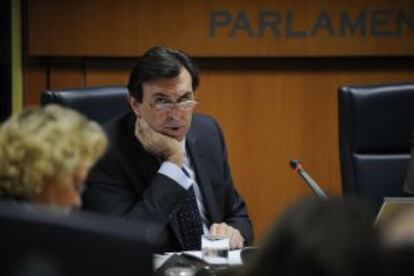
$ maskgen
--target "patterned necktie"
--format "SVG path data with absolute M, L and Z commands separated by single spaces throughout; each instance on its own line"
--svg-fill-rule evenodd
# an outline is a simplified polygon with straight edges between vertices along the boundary
M 193 186 L 191 186 L 188 190 L 183 202 L 180 207 L 179 211 L 177 213 L 177 218 L 180 231 L 184 247 L 184 250 L 201 250 L 201 236 L 203 233 L 201 218 L 197 204 L 196 198 Z M 189 176 L 188 172 L 183 168 L 184 173 Z

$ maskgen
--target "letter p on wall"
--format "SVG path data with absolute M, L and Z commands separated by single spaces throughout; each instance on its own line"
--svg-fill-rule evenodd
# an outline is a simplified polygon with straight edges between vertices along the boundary
M 215 37 L 217 28 L 228 27 L 229 27 L 232 20 L 232 17 L 230 13 L 226 11 L 213 11 L 209 13 L 210 21 L 209 19 L 210 25 L 209 37 Z

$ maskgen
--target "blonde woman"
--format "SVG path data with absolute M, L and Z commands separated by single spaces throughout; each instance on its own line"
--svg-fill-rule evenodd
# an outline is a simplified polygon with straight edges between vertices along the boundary
M 77 208 L 81 206 L 80 190 L 91 167 L 95 162 L 105 151 L 107 144 L 106 136 L 99 125 L 75 111 L 55 105 L 49 105 L 44 107 L 29 108 L 13 116 L 1 125 L 0 130 L 0 198 L 19 200 L 71 208 Z

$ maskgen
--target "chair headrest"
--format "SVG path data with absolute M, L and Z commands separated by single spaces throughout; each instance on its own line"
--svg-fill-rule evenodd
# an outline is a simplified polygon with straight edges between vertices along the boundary
M 130 109 L 127 100 L 128 89 L 123 86 L 101 86 L 99 87 L 93 87 L 72 89 L 56 90 L 45 91 L 41 96 L 41 104 L 43 105 L 51 103 L 55 103 L 67 107 L 72 108 L 86 115 L 88 118 L 102 123 L 116 116 L 126 112 Z
M 401 153 L 410 151 L 411 145 L 412 132 L 414 129 L 414 84 L 390 84 L 386 85 L 364 86 L 344 86 L 339 89 L 339 112 L 342 128 L 343 135 L 350 135 L 351 146 L 355 152 L 372 152 L 372 151 Z

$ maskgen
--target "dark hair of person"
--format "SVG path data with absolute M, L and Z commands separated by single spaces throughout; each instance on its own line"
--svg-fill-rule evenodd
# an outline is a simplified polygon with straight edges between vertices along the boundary
M 192 79 L 192 85 L 193 91 L 196 91 L 199 85 L 199 73 L 197 67 L 189 57 L 188 55 L 181 51 L 161 46 L 150 48 L 147 52 L 144 53 L 144 54 L 137 62 L 131 73 L 127 87 L 131 96 L 133 96 L 138 102 L 142 102 L 143 92 L 142 85 L 144 82 L 154 80 L 166 78 L 172 78 L 178 76 L 183 67 L 188 71 Z
M 380 252 L 378 244 L 379 237 L 377 232 L 373 226 L 374 214 L 358 202 L 351 202 L 334 199 L 328 201 L 315 198 L 308 198 L 299 201 L 286 210 L 273 227 L 264 241 L 260 252 L 247 267 L 244 275 L 275 275 L 290 276 L 317 275 L 321 276 L 370 275 L 376 275 L 376 269 Z
M 407 243 L 405 244 L 401 244 L 397 246 L 388 248 L 385 249 L 383 261 L 382 260 L 384 269 L 382 275 L 414 275 L 414 268 L 413 261 L 414 251 L 414 247 L 413 243 Z

